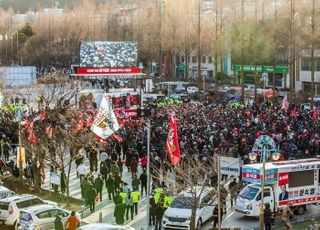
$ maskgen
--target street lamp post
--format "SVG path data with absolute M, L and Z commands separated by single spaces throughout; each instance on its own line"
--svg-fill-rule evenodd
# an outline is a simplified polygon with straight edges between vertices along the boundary
M 249 154 L 249 157 L 251 161 L 256 161 L 259 154 L 260 158 L 260 162 L 262 162 L 262 167 L 260 170 L 262 175 L 261 176 L 261 202 L 260 206 L 259 223 L 259 229 L 264 229 L 264 196 L 265 174 L 265 166 L 266 160 L 268 160 L 270 156 L 271 155 L 274 160 L 278 160 L 280 156 L 280 155 L 277 151 L 276 145 L 273 139 L 269 136 L 265 135 L 261 135 L 255 142 L 253 147 L 253 151 Z

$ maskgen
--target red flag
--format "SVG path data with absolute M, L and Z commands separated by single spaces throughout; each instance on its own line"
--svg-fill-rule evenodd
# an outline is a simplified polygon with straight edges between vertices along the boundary
M 282 103 L 282 106 L 280 110 L 284 110 L 286 113 L 288 110 L 288 101 L 287 94 L 285 94 L 285 98 L 284 96 Z
M 77 125 L 76 131 L 81 131 L 83 128 L 83 121 L 81 120 L 80 119 Z
M 91 115 L 86 121 L 86 127 L 90 127 L 92 125 L 93 121 L 93 117 Z
M 170 156 L 171 163 L 174 165 L 176 165 L 179 163 L 180 159 L 180 154 L 178 138 L 177 129 L 176 117 L 174 113 L 169 115 L 169 120 L 170 118 L 169 125 L 169 130 L 167 139 L 166 143 L 166 147 L 168 152 Z
M 296 107 L 294 107 L 293 111 L 291 113 L 291 117 L 295 117 L 297 114 Z
M 50 138 L 52 138 L 52 130 L 53 132 L 52 127 L 50 123 L 46 128 L 45 130 L 45 134 Z
M 110 135 L 118 141 L 121 142 L 123 142 L 123 139 L 119 136 L 114 133 L 112 135 Z
M 318 121 L 318 114 L 317 109 L 315 106 L 313 109 L 313 118 L 317 123 Z
M 45 120 L 46 116 L 46 112 L 45 111 L 41 113 L 41 115 L 40 120 L 43 121 Z
M 37 140 L 37 139 L 32 130 L 30 130 L 29 134 L 28 139 L 31 143 L 36 144 Z

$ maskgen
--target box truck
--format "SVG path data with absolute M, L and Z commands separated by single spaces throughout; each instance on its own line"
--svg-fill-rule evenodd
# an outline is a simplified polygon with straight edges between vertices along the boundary
M 275 162 L 269 162 L 265 163 L 264 196 L 264 203 L 269 203 L 271 210 L 275 213 L 284 208 L 289 202 L 293 204 L 294 210 L 300 215 L 306 212 L 306 204 L 320 204 L 320 159 L 312 159 L 295 160 Z M 236 200 L 235 210 L 248 216 L 259 217 L 259 209 L 261 202 L 261 184 L 263 172 L 263 163 L 255 164 L 244 165 L 242 168 L 242 180 L 249 183 L 249 184 L 242 189 Z

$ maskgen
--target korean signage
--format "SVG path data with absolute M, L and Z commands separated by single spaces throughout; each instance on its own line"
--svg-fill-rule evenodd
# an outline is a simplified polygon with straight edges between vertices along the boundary
M 256 169 L 248 167 L 243 167 L 242 172 L 242 180 L 245 181 L 253 183 L 261 184 L 262 174 L 259 169 Z M 270 169 L 265 171 L 265 177 L 264 184 L 271 184 L 277 182 L 278 178 L 277 177 L 277 173 L 278 173 L 277 169 Z
M 258 66 L 252 65 L 244 65 L 243 69 L 244 69 L 245 72 L 273 72 L 273 67 L 271 66 L 264 66 L 263 70 L 262 67 L 263 66 L 257 65 Z M 275 68 L 275 72 L 278 73 L 288 73 L 288 67 L 276 66 Z M 232 69 L 233 71 L 235 67 L 236 72 L 241 70 L 241 66 L 239 65 L 234 66 L 236 67 L 232 66 Z
M 242 170 L 242 180 L 247 182 L 256 183 L 260 183 L 261 178 L 260 174 L 260 170 L 258 169 L 256 169 L 248 167 L 243 167 Z
M 290 200 L 292 199 L 288 200 L 284 200 L 279 202 L 279 206 L 283 206 L 288 204 L 289 202 L 293 204 L 306 203 L 314 203 L 316 201 L 320 201 L 320 196 L 313 196 L 309 197 L 303 197 L 296 199 Z
M 54 172 L 50 172 L 50 183 L 56 185 L 60 185 L 60 176 L 59 174 Z
M 280 186 L 284 184 L 287 185 L 289 182 L 289 177 L 288 172 L 281 172 L 283 173 L 279 173 L 278 180 L 278 185 Z
M 115 74 L 137 74 L 141 72 L 140 68 L 134 67 L 132 68 L 78 68 L 77 70 L 77 74 L 85 74 L 89 75 L 102 74 L 110 75 Z
M 114 112 L 117 117 L 117 118 L 122 119 L 137 118 L 137 109 L 114 109 Z M 141 115 L 143 115 L 143 109 L 141 109 Z
M 314 160 L 315 159 L 309 159 L 311 160 L 303 161 L 295 161 L 295 163 L 293 164 L 288 165 L 286 162 L 274 162 L 273 164 L 277 166 L 280 166 L 287 165 L 287 167 L 281 167 L 279 170 L 279 172 L 283 171 L 284 172 L 293 172 L 300 171 L 313 170 L 320 169 L 320 162 L 318 159 Z
M 238 177 L 240 176 L 240 168 L 241 162 L 239 158 L 230 157 L 226 157 L 222 156 L 221 155 L 220 160 L 221 174 Z

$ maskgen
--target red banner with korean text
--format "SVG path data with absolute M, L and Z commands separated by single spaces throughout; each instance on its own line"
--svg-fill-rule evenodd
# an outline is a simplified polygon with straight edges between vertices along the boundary
M 99 74 L 120 74 L 136 74 L 141 73 L 141 69 L 137 67 L 127 68 L 88 68 L 80 67 L 82 68 L 77 68 L 77 74 L 86 74 L 90 75 Z
M 280 174 L 279 172 L 278 180 L 278 184 L 279 186 L 283 185 L 287 185 L 289 182 L 289 177 L 288 172 L 281 172 Z
M 170 160 L 173 165 L 177 165 L 180 161 L 180 154 L 178 138 L 177 129 L 176 117 L 174 113 L 170 114 L 169 115 L 169 130 L 167 139 L 166 143 L 166 147 L 170 157 Z

